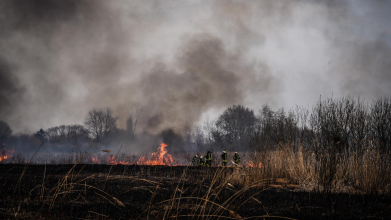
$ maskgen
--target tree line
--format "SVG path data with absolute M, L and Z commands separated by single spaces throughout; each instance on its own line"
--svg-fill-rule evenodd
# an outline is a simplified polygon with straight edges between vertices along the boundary
M 278 147 L 281 143 L 290 145 L 294 150 L 300 148 L 318 153 L 328 148 L 332 148 L 338 153 L 348 154 L 354 152 L 363 153 L 369 146 L 378 148 L 383 154 L 389 154 L 391 149 L 391 102 L 389 98 L 380 98 L 368 103 L 361 99 L 357 99 L 348 96 L 340 98 L 328 98 L 324 100 L 320 100 L 310 109 L 298 107 L 287 111 L 283 108 L 273 111 L 268 105 L 264 105 L 258 112 L 241 105 L 234 105 L 227 108 L 215 121 L 207 121 L 201 126 L 196 126 L 184 135 L 175 134 L 172 130 L 163 131 L 161 135 L 175 140 L 176 145 L 182 145 L 182 150 L 193 149 L 198 151 L 211 150 L 216 151 L 220 150 L 241 151 L 259 151 Z M 149 135 L 145 132 L 136 133 L 136 128 L 142 113 L 141 109 L 131 113 L 126 120 L 126 129 L 118 128 L 117 123 L 119 118 L 114 116 L 112 109 L 108 108 L 90 110 L 86 116 L 83 125 L 62 125 L 45 129 L 41 129 L 32 135 L 12 135 L 12 130 L 6 122 L 0 120 L 0 141 L 4 143 L 10 142 L 31 143 L 35 146 L 44 141 L 50 144 L 77 146 L 86 143 L 96 142 L 104 144 L 128 144 L 141 139 L 156 138 L 156 136 Z
M 226 109 L 215 121 L 208 121 L 202 126 L 197 127 L 192 134 L 194 142 L 201 147 L 207 149 L 214 149 L 241 150 L 246 151 L 270 149 L 278 147 L 281 143 L 290 145 L 293 149 L 303 148 L 314 152 L 318 152 L 330 147 L 341 153 L 363 152 L 369 146 L 378 148 L 383 153 L 389 154 L 391 150 L 391 102 L 389 98 L 380 98 L 368 103 L 360 99 L 355 99 L 350 96 L 339 98 L 328 98 L 320 101 L 310 109 L 299 107 L 286 111 L 282 108 L 274 111 L 268 105 L 264 105 L 257 113 L 250 109 L 240 105 L 235 105 Z
M 124 144 L 130 142 L 135 139 L 134 131 L 138 122 L 138 118 L 134 118 L 140 116 L 140 111 L 137 111 L 130 113 L 126 121 L 127 127 L 126 129 L 119 129 L 117 125 L 118 117 L 115 117 L 111 108 L 101 108 L 103 109 L 94 108 L 87 113 L 83 125 L 78 124 L 72 125 L 63 125 L 52 127 L 45 129 L 40 129 L 36 132 L 32 134 L 12 134 L 13 132 L 10 126 L 4 121 L 0 120 L 0 142 L 8 146 L 30 150 L 36 149 L 40 144 L 44 142 L 51 147 L 71 148 L 75 150 L 79 147 L 88 145 L 94 142 L 103 145 L 108 145 L 120 142 Z

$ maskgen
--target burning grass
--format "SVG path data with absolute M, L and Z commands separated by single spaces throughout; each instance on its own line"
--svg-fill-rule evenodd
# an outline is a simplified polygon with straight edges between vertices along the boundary
M 0 216 L 5 219 L 13 218 L 30 219 L 76 218 L 91 219 L 169 219 L 173 218 L 184 219 L 248 219 L 277 218 L 281 216 L 288 218 L 321 218 L 325 219 L 336 218 L 352 219 L 379 218 L 388 218 L 391 214 L 388 208 L 391 203 L 390 198 L 390 169 L 388 157 L 381 155 L 377 149 L 371 147 L 363 154 L 340 155 L 331 150 L 317 155 L 313 152 L 300 150 L 293 151 L 289 144 L 280 144 L 275 150 L 242 154 L 243 165 L 238 168 L 230 167 L 224 168 L 215 166 L 220 162 L 216 160 L 212 168 L 183 166 L 177 158 L 191 158 L 188 154 L 169 155 L 164 144 L 159 149 L 149 157 L 145 155 L 129 155 L 122 153 L 112 154 L 111 150 L 91 153 L 79 153 L 62 161 L 74 161 L 65 165 L 32 165 L 4 164 L 0 165 L 1 173 L 0 180 L 1 188 Z M 145 165 L 139 165 L 139 161 L 144 161 Z
M 5 143 L 3 143 L 3 146 L 4 148 L 0 150 L 0 163 L 3 162 L 7 161 L 7 160 L 11 159 L 12 155 L 13 156 L 15 152 L 15 150 L 11 150 L 7 149 L 7 147 Z
M 137 164 L 142 165 L 177 165 L 173 156 L 167 153 L 167 149 L 166 148 L 168 145 L 161 143 L 159 149 L 158 147 L 157 152 L 152 153 L 152 159 L 148 160 L 146 157 L 146 156 L 141 157 L 137 162 Z
M 103 150 L 96 152 L 89 152 L 83 155 L 83 152 L 63 153 L 40 153 L 36 152 L 34 155 L 24 154 L 15 154 L 15 150 L 9 150 L 5 148 L 0 151 L 0 163 L 13 164 L 24 164 L 29 162 L 24 158 L 31 158 L 30 160 L 32 164 L 74 164 L 81 159 L 80 163 L 90 164 L 127 165 L 135 164 L 142 165 L 165 165 L 170 166 L 183 165 L 187 164 L 186 158 L 183 153 L 177 155 L 177 159 L 172 155 L 168 153 L 166 148 L 168 145 L 161 143 L 157 151 L 149 155 L 121 153 L 120 152 L 114 153 L 110 150 Z
M 353 153 L 347 153 L 339 154 L 331 149 L 325 150 L 320 154 L 309 151 L 303 151 L 301 147 L 296 151 L 288 144 L 280 144 L 275 149 L 249 153 L 250 152 L 239 152 L 242 157 L 242 161 L 239 166 L 241 171 L 237 176 L 235 181 L 240 183 L 240 185 L 245 186 L 253 182 L 266 179 L 276 179 L 281 178 L 289 180 L 290 183 L 298 185 L 304 190 L 317 192 L 330 193 L 377 194 L 384 194 L 391 195 L 391 172 L 389 156 L 380 153 L 380 150 L 372 147 L 368 147 L 363 154 Z M 117 152 L 116 154 L 109 150 L 103 150 L 99 152 L 84 152 L 69 154 L 43 154 L 37 153 L 31 156 L 29 162 L 20 155 L 14 155 L 15 151 L 3 149 L 1 153 L 2 163 L 15 164 L 94 164 L 121 165 L 154 165 L 177 166 L 185 166 L 190 165 L 192 154 L 184 153 L 179 153 L 172 155 L 168 153 L 166 144 L 162 143 L 155 153 L 148 155 L 137 155 Z M 215 167 L 221 166 L 218 152 L 214 152 L 214 160 L 212 164 Z M 234 166 L 230 162 L 228 166 Z M 228 155 L 232 158 L 232 154 Z

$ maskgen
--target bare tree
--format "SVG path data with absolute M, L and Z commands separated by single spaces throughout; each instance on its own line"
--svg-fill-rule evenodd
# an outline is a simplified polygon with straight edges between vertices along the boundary
M 388 154 L 391 150 L 391 100 L 388 98 L 381 98 L 377 100 L 376 100 L 372 103 L 371 114 L 372 124 L 371 126 L 372 136 L 378 140 L 381 146 L 382 151 L 384 152 L 388 152 Z
M 84 126 L 80 125 L 62 125 L 60 126 L 52 127 L 45 130 L 45 135 L 49 143 L 65 143 L 77 145 L 80 141 L 86 141 L 90 140 L 89 136 L 89 132 Z
M 299 122 L 300 116 L 297 111 L 291 110 L 287 112 L 282 108 L 277 111 L 273 112 L 268 105 L 264 105 L 260 112 L 259 119 L 259 123 L 256 128 L 253 138 L 254 145 L 256 145 L 259 147 L 267 147 L 274 146 L 280 143 L 292 143 L 296 142 L 298 138 L 299 130 L 298 124 Z
M 86 127 L 90 133 L 96 141 L 101 142 L 106 135 L 117 130 L 117 126 L 116 123 L 118 119 L 118 117 L 114 117 L 112 111 L 109 107 L 105 109 L 94 109 L 88 112 L 87 116 L 86 116 L 84 124 L 86 125 Z
M 222 137 L 226 143 L 236 142 L 240 145 L 246 144 L 247 145 L 250 140 L 250 135 L 253 131 L 258 120 L 255 116 L 253 111 L 240 105 L 230 107 L 224 111 L 222 115 L 220 115 L 216 122 L 216 126 L 221 133 Z M 217 138 L 221 138 L 221 136 L 215 133 L 214 136 Z
M 45 133 L 46 133 L 47 138 L 50 144 L 51 143 L 56 143 L 60 141 L 60 136 L 59 127 L 57 126 L 55 127 L 53 127 L 46 129 Z
M 135 132 L 136 128 L 137 125 L 139 120 L 142 113 L 142 109 L 140 109 L 136 108 L 136 109 L 129 113 L 129 115 L 126 121 L 126 129 L 129 136 L 130 137 L 134 137 Z

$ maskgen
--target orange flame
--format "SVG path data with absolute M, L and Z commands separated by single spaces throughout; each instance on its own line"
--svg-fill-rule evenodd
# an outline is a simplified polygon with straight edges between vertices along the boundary
M 3 144 L 4 148 L 0 150 L 0 162 L 4 161 L 12 157 L 15 151 L 16 150 L 9 150 L 6 148 L 6 144 L 4 142 Z
M 128 165 L 132 164 L 130 162 L 122 161 L 116 161 L 118 160 L 114 157 L 116 156 L 111 155 L 110 156 L 106 156 L 106 164 L 118 165 L 119 164 L 124 165 Z M 102 164 L 101 160 L 96 156 L 91 158 L 91 162 L 94 164 Z
M 250 167 L 254 167 L 261 168 L 262 167 L 262 163 L 261 162 L 258 164 L 256 164 L 252 162 L 247 162 L 247 165 Z
M 108 156 L 106 157 L 106 161 L 108 164 L 117 165 L 119 164 L 124 165 L 130 165 L 130 163 L 125 161 L 121 161 L 117 162 L 115 158 L 115 156 Z
M 100 164 L 100 160 L 96 157 L 92 157 L 91 159 L 94 164 Z
M 168 154 L 166 148 L 168 145 L 164 144 L 166 143 L 161 143 L 159 149 L 158 147 L 157 152 L 152 153 L 152 158 L 151 160 L 147 160 L 147 159 L 145 156 L 140 158 L 137 163 L 139 165 L 176 165 L 175 163 L 175 159 L 172 155 Z

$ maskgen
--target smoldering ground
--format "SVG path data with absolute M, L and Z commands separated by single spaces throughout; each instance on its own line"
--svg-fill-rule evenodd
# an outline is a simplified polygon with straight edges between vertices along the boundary
M 378 1 L 372 4 L 364 4 L 364 14 L 355 12 L 363 6 L 351 1 L 247 1 L 243 2 L 231 1 L 200 2 L 150 1 L 139 2 L 117 1 L 52 1 L 36 0 L 32 1 L 1 1 L 0 76 L 1 80 L 0 99 L 0 119 L 7 121 L 15 132 L 31 132 L 56 125 L 82 123 L 87 112 L 93 108 L 111 107 L 119 118 L 119 127 L 124 127 L 126 118 L 131 108 L 138 108 L 143 110 L 138 129 L 156 134 L 166 129 L 183 132 L 191 127 L 210 109 L 221 110 L 233 104 L 242 104 L 257 108 L 266 103 L 276 107 L 284 107 L 312 103 L 321 95 L 340 94 L 364 95 L 369 98 L 390 94 L 390 45 L 389 24 L 369 25 L 369 35 L 360 23 L 365 15 L 368 22 L 376 23 L 388 19 L 386 12 L 390 3 Z

